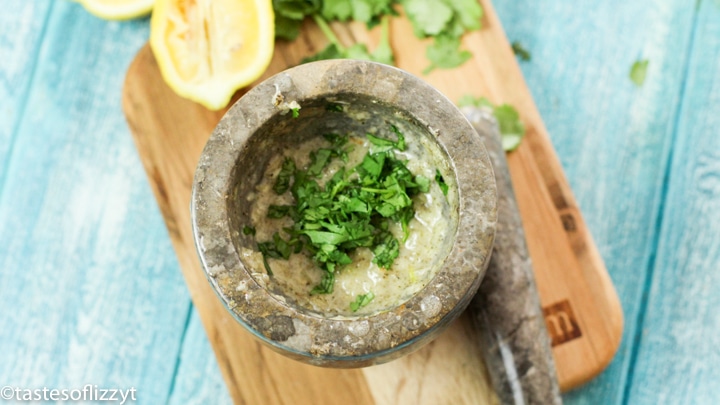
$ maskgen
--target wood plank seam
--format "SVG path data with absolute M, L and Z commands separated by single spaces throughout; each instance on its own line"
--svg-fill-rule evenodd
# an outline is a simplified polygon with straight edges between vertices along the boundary
M 648 251 L 657 252 L 663 231 L 665 214 L 665 205 L 667 200 L 673 165 L 674 146 L 677 141 L 677 135 L 685 100 L 686 85 L 690 72 L 690 66 L 698 24 L 697 25 L 701 1 L 699 0 L 694 10 L 687 43 L 685 47 L 687 53 L 682 71 L 682 75 L 678 97 L 679 101 L 675 110 L 672 125 L 667 131 L 671 134 L 665 147 L 666 151 L 664 155 L 666 156 L 661 187 L 658 207 L 656 207 L 655 221 L 653 237 Z M 643 337 L 645 320 L 647 315 L 650 292 L 655 276 L 657 253 L 650 255 L 647 265 L 647 268 L 643 282 L 643 290 L 639 298 L 639 302 L 635 323 L 635 332 L 632 338 L 626 379 L 621 400 L 623 405 L 628 403 L 634 380 L 635 368 L 641 347 L 641 342 Z
M 21 90 L 22 94 L 21 98 L 22 100 L 20 108 L 16 116 L 16 120 L 11 131 L 10 140 L 7 154 L 7 158 L 2 164 L 0 171 L 0 201 L 3 198 L 7 174 L 11 165 L 13 154 L 19 131 L 23 123 L 29 101 L 30 90 L 32 89 L 38 69 L 39 56 L 42 51 L 44 46 L 50 18 L 54 10 L 55 2 L 51 2 L 46 12 L 41 32 L 38 39 L 31 69 L 30 76 L 23 90 Z

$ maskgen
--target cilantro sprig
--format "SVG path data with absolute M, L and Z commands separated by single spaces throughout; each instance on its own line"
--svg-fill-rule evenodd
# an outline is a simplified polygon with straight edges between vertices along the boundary
M 399 15 L 395 8 L 398 4 L 402 6 L 413 27 L 414 35 L 419 38 L 433 38 L 434 42 L 427 47 L 426 54 L 430 64 L 423 72 L 428 73 L 436 68 L 449 69 L 460 65 L 472 57 L 469 51 L 460 49 L 462 35 L 468 32 L 480 29 L 483 10 L 477 0 L 273 0 L 275 20 L 276 37 L 293 41 L 299 34 L 302 21 L 306 18 L 312 18 L 328 40 L 329 45 L 314 55 L 304 59 L 303 63 L 317 60 L 343 58 L 369 60 L 392 65 L 395 61 L 389 38 L 389 19 Z M 366 23 L 369 29 L 379 24 L 381 28 L 380 42 L 372 53 L 365 44 L 358 43 L 348 47 L 342 45 L 327 22 L 337 21 L 344 22 L 350 20 Z
M 353 312 L 357 312 L 361 308 L 368 305 L 375 297 L 374 292 L 369 292 L 366 294 L 362 294 L 357 296 L 355 301 L 350 304 L 350 308 Z
M 421 175 L 413 175 L 403 160 L 397 158 L 394 151 L 406 149 L 405 139 L 401 131 L 391 125 L 391 130 L 396 136 L 395 140 L 367 133 L 367 138 L 376 147 L 365 155 L 362 161 L 354 168 L 341 167 L 322 187 L 317 180 L 324 175 L 329 164 L 335 158 L 346 159 L 347 151 L 345 147 L 348 137 L 335 134 L 325 134 L 325 138 L 330 145 L 311 152 L 311 161 L 307 168 L 299 169 L 291 158 L 285 158 L 272 190 L 279 195 L 290 192 L 295 202 L 291 205 L 270 205 L 267 215 L 271 218 L 292 218 L 293 225 L 283 229 L 285 236 L 275 233 L 270 241 L 258 242 L 258 250 L 262 253 L 264 265 L 268 274 L 273 275 L 267 258 L 287 260 L 292 253 L 305 252 L 323 271 L 322 281 L 311 290 L 311 294 L 327 294 L 333 291 L 335 274 L 341 267 L 351 263 L 350 253 L 361 247 L 368 248 L 373 252 L 373 262 L 382 268 L 390 269 L 399 254 L 400 241 L 388 230 L 393 223 L 399 224 L 403 231 L 403 241 L 409 237 L 409 223 L 415 214 L 412 197 L 429 190 L 430 180 Z

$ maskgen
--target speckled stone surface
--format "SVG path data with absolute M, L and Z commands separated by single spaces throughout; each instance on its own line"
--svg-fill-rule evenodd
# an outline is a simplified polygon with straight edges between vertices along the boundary
M 506 404 L 562 404 L 549 338 L 543 317 L 523 228 L 497 126 L 491 112 L 475 108 L 463 108 L 463 112 L 468 118 L 485 144 L 494 166 L 498 191 L 498 217 L 496 238 L 490 264 L 480 288 L 469 308 L 471 315 L 481 332 L 481 347 L 492 381 L 501 403 Z
M 494 175 L 485 148 L 466 119 L 448 99 L 421 80 L 393 67 L 362 61 L 332 60 L 298 66 L 270 78 L 249 91 L 228 112 L 215 129 L 202 154 L 195 174 L 191 207 L 196 247 L 209 281 L 234 317 L 258 338 L 283 354 L 314 365 L 334 367 L 361 367 L 391 360 L 416 349 L 436 336 L 465 309 L 479 286 L 488 264 L 495 233 L 497 196 Z M 253 277 L 238 252 L 243 248 L 256 248 L 252 238 L 242 234 L 241 227 L 248 215 L 246 196 L 258 182 L 270 157 L 283 146 L 303 141 L 343 115 L 326 109 L 327 102 L 359 104 L 375 117 L 386 121 L 403 120 L 423 130 L 428 141 L 436 144 L 445 156 L 439 161 L 454 197 L 457 227 L 454 239 L 447 242 L 447 256 L 437 275 L 416 295 L 391 310 L 368 316 L 327 318 L 292 305 L 273 287 L 270 277 Z M 299 119 L 293 119 L 287 111 L 295 101 L 302 107 Z

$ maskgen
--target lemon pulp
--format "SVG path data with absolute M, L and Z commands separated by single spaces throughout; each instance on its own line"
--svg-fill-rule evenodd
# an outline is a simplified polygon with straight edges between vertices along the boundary
M 151 46 L 165 81 L 179 95 L 197 102 L 212 110 L 217 110 L 225 107 L 236 90 L 253 82 L 265 71 L 272 57 L 274 44 L 274 17 L 271 0 L 157 0 L 151 22 Z

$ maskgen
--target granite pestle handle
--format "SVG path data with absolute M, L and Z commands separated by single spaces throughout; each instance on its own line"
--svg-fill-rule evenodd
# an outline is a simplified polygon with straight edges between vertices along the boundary
M 493 385 L 502 404 L 562 404 L 550 342 L 541 308 L 525 237 L 497 125 L 491 111 L 478 108 L 463 108 L 462 111 L 471 123 L 485 144 L 494 167 L 498 191 L 498 218 L 495 242 L 489 267 L 478 292 L 471 302 L 469 309 L 473 322 L 479 331 L 481 348 Z

